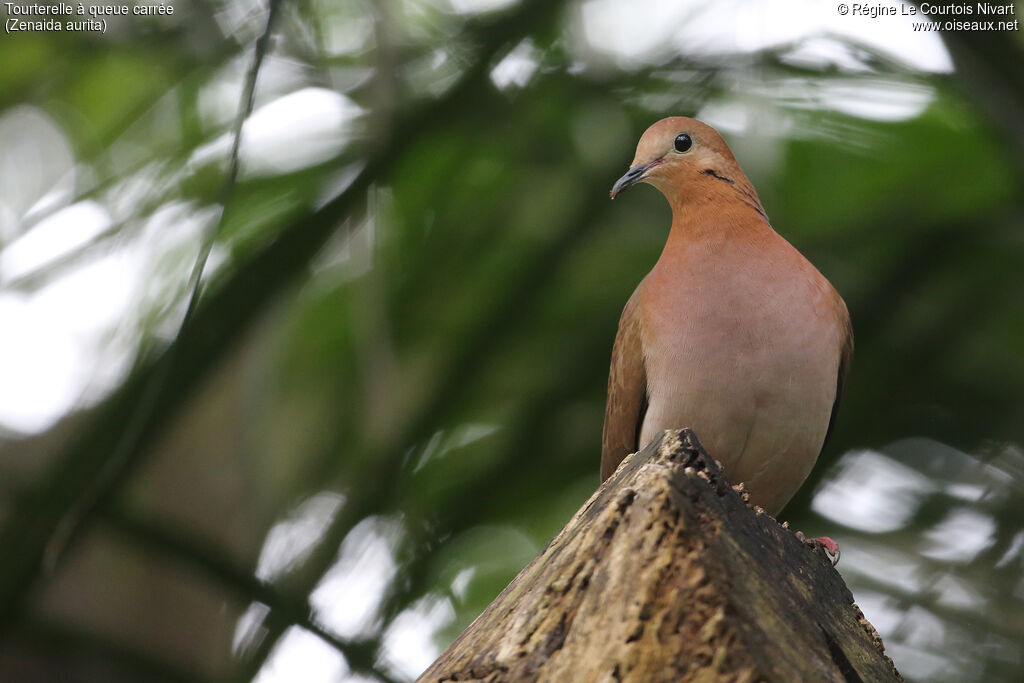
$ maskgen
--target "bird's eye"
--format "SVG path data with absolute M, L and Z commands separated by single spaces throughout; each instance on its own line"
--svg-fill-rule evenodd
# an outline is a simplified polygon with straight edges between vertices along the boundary
M 685 152 L 692 147 L 692 138 L 687 133 L 682 133 L 675 138 L 674 145 L 675 150 L 680 153 Z

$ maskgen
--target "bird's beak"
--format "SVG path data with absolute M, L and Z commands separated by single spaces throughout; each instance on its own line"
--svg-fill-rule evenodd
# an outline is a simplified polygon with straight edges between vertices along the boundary
M 624 190 L 642 180 L 647 172 L 652 168 L 662 163 L 662 159 L 657 159 L 651 162 L 638 164 L 629 169 L 626 174 L 617 180 L 610 192 L 610 198 L 613 199 Z

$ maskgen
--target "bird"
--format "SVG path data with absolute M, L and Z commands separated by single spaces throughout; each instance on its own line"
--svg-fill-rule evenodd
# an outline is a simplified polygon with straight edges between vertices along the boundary
M 661 255 L 625 304 L 613 346 L 602 440 L 601 480 L 607 479 L 627 455 L 639 450 L 665 429 L 691 428 L 733 484 L 743 483 L 752 503 L 776 516 L 807 478 L 832 430 L 853 354 L 853 331 L 845 301 L 819 270 L 773 228 L 756 191 L 720 134 L 712 126 L 692 118 L 677 116 L 658 120 L 643 133 L 628 171 L 611 187 L 611 199 L 640 182 L 653 186 L 664 195 L 672 209 L 672 223 Z M 817 540 L 830 551 L 831 538 L 821 537 Z

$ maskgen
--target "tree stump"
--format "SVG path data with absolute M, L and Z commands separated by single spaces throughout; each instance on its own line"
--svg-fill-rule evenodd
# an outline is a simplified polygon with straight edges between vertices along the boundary
M 750 507 L 689 430 L 663 432 L 651 445 L 627 458 L 536 559 L 532 561 L 418 680 L 424 683 L 455 681 L 666 681 L 902 681 L 880 639 L 854 603 L 852 595 L 821 549 L 811 549 L 764 512 Z

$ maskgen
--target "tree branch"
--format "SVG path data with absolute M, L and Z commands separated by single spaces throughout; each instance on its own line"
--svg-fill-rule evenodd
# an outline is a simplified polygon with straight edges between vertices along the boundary
M 449 681 L 600 680 L 631 681 L 687 680 L 714 681 L 897 681 L 902 680 L 883 650 L 881 639 L 854 604 L 852 595 L 823 553 L 813 552 L 767 514 L 746 505 L 745 495 L 732 488 L 690 430 L 668 431 L 641 452 L 628 458 L 538 557 L 528 565 L 419 680 L 424 683 Z

